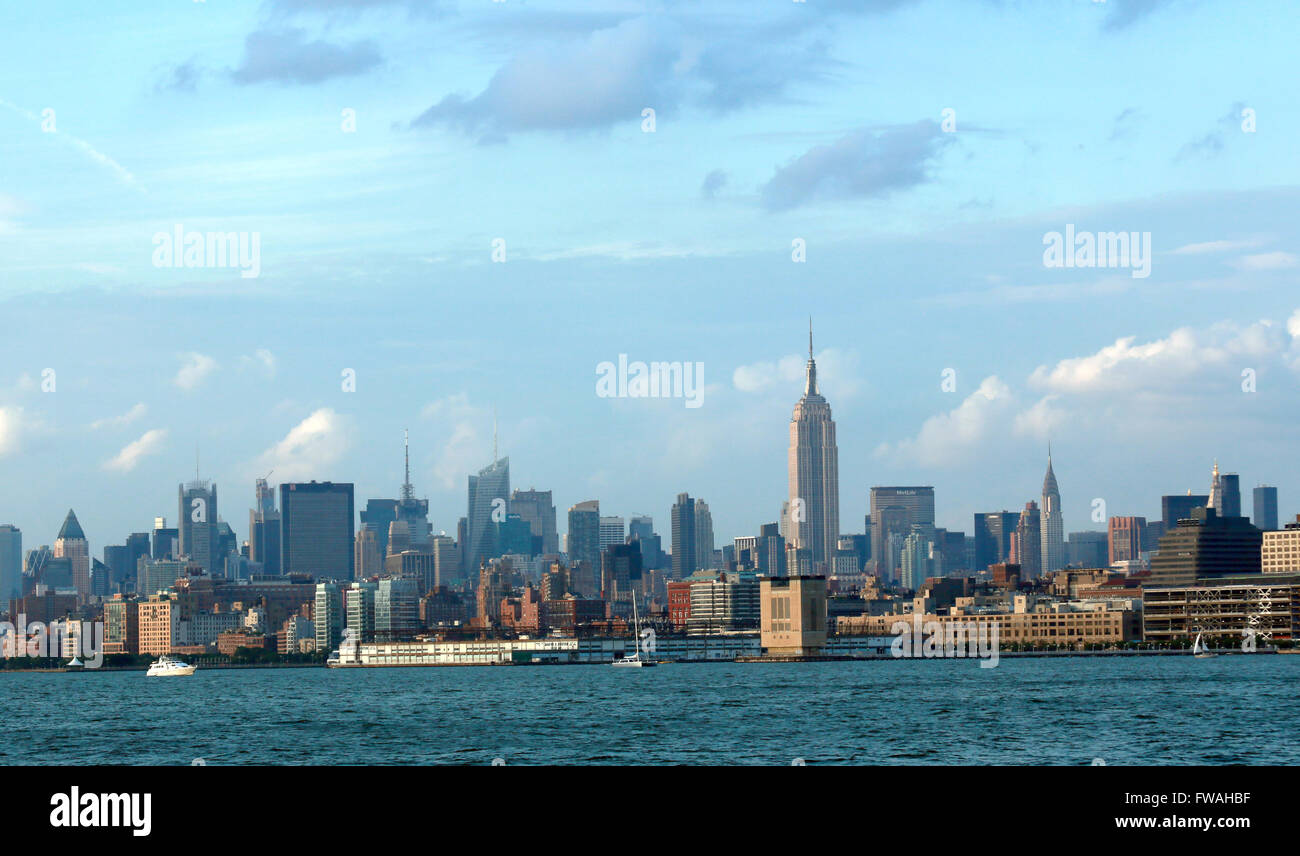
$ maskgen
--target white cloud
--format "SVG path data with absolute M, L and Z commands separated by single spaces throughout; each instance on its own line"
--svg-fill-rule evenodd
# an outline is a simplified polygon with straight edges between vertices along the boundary
M 261 348 L 256 350 L 254 354 L 241 356 L 239 363 L 241 369 L 259 368 L 269 377 L 274 377 L 276 373 L 277 363 L 275 356 L 269 349 Z
M 352 430 L 346 419 L 331 408 L 321 408 L 316 410 L 291 429 L 284 438 L 260 456 L 254 469 L 261 475 L 272 469 L 281 482 L 331 479 L 333 467 L 339 462 L 351 444 Z
M 1015 398 L 1009 386 L 995 375 L 984 379 L 978 389 L 952 410 L 926 419 L 916 436 L 893 444 L 883 443 L 874 451 L 878 458 L 894 457 L 926 466 L 945 466 L 959 463 L 988 440 L 993 433 L 1002 430 L 1015 403 Z
M 1017 414 L 1013 421 L 1013 429 L 1017 435 L 1029 436 L 1041 440 L 1049 440 L 1053 435 L 1057 434 L 1066 423 L 1069 414 L 1055 404 L 1061 396 L 1049 395 L 1042 398 L 1029 408 Z
M 797 396 L 806 376 L 806 355 L 791 354 L 774 361 L 762 361 L 740 366 L 733 371 L 732 384 L 738 391 L 751 393 L 777 390 Z M 859 388 L 856 351 L 828 348 L 815 355 L 819 388 L 823 394 L 841 400 L 856 393 Z
M 1262 239 L 1254 238 L 1243 240 L 1220 240 L 1186 244 L 1170 252 L 1171 255 L 1200 255 L 1227 252 L 1258 247 L 1263 243 Z
M 213 358 L 197 352 L 192 352 L 181 355 L 184 361 L 174 380 L 175 384 L 182 389 L 189 390 L 197 386 L 219 366 Z
M 438 424 L 446 431 L 436 454 L 433 473 L 437 481 L 444 489 L 453 490 L 463 486 L 466 476 L 481 469 L 490 462 L 492 452 L 491 439 L 492 416 L 489 411 L 470 403 L 466 394 L 459 393 L 436 400 L 423 408 L 421 416 Z
M 22 407 L 0 407 L 0 458 L 18 451 L 21 447 L 23 438 L 33 426 L 25 416 Z
M 1235 263 L 1237 267 L 1249 271 L 1262 271 L 1281 270 L 1296 267 L 1300 260 L 1294 254 L 1278 251 L 1273 252 L 1248 255 L 1243 256 Z
M 1222 323 L 1203 330 L 1180 328 L 1165 338 L 1135 345 L 1136 336 L 1124 337 L 1088 356 L 1060 360 L 1054 367 L 1040 366 L 1028 378 L 1031 386 L 1056 392 L 1088 393 L 1168 389 L 1172 384 L 1203 373 L 1205 369 L 1217 367 L 1234 369 L 1251 365 L 1243 360 L 1259 361 L 1283 355 L 1288 346 L 1279 327 L 1267 320 L 1243 328 L 1231 323 Z
M 165 429 L 153 429 L 146 432 L 139 438 L 123 447 L 117 455 L 103 464 L 104 469 L 124 473 L 129 472 L 134 469 L 143 458 L 159 451 L 166 439 L 169 432 Z
M 93 421 L 90 425 L 91 430 L 97 430 L 108 427 L 121 427 L 131 424 L 144 416 L 148 408 L 144 403 L 137 403 L 127 412 L 118 416 L 104 418 Z

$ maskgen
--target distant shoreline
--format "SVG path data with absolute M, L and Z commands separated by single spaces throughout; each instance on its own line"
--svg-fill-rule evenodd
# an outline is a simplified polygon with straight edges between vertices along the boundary
M 676 664 L 840 662 L 877 662 L 923 660 L 971 660 L 979 657 L 941 657 L 848 656 L 826 655 L 805 657 L 753 656 L 711 660 L 663 660 L 664 663 Z M 999 659 L 1038 658 L 1092 658 L 1158 656 L 1190 656 L 1190 649 L 1155 650 L 1151 649 L 1118 649 L 1098 651 L 1059 650 L 1045 651 L 1004 651 L 999 653 Z M 582 663 L 530 662 L 372 664 L 352 664 L 333 667 L 340 670 L 401 668 L 444 668 L 510 666 L 597 666 L 610 664 L 603 661 Z M 0 675 L 11 673 L 136 672 L 148 672 L 146 666 L 105 666 L 92 669 L 57 667 L 21 668 L 0 669 Z M 326 663 L 250 663 L 234 664 L 199 665 L 198 671 L 256 669 L 327 669 Z M 1300 648 L 1265 648 L 1250 653 L 1228 648 L 1213 652 L 1227 656 L 1300 654 Z

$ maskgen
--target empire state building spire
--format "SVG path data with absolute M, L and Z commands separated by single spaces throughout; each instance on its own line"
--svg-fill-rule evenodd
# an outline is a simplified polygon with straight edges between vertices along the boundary
M 834 423 L 829 405 L 818 389 L 810 318 L 807 375 L 804 395 L 795 405 L 790 424 L 790 440 L 788 456 L 789 498 L 782 512 L 782 525 L 788 542 L 806 551 L 814 573 L 825 573 L 836 550 L 839 533 L 838 453 Z M 790 574 L 800 573 L 799 569 L 791 567 Z
M 813 341 L 812 320 L 810 315 L 809 324 L 809 355 L 806 372 L 806 377 L 805 396 L 817 395 L 819 394 L 817 385 L 815 360 L 813 354 Z

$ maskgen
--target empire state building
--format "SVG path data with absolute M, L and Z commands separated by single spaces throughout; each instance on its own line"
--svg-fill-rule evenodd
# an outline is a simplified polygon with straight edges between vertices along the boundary
M 808 550 L 815 571 L 826 572 L 836 549 L 839 533 L 838 453 L 830 406 L 818 390 L 810 321 L 809 340 L 809 358 L 807 363 L 805 393 L 795 406 L 791 420 L 788 462 L 789 494 L 785 520 L 788 542 L 794 546 Z

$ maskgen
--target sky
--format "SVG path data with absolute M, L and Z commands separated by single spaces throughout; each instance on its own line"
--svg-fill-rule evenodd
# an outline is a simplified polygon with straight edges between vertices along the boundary
M 492 461 L 493 423 L 515 487 L 553 490 L 561 532 L 569 505 L 599 498 L 603 514 L 651 514 L 667 542 L 669 506 L 683 490 L 708 501 L 719 545 L 777 519 L 787 491 L 788 419 L 801 390 L 811 316 L 820 385 L 838 425 L 842 532 L 862 532 L 870 485 L 933 484 L 939 525 L 970 533 L 972 514 L 1038 501 L 1050 440 L 1067 531 L 1104 528 L 1093 512 L 1159 518 L 1162 493 L 1207 492 L 1213 461 L 1251 486 L 1277 484 L 1283 520 L 1300 511 L 1295 426 L 1300 420 L 1300 192 L 1294 10 L 1287 2 L 1227 3 L 1213 0 L 593 2 L 357 0 L 142 0 L 127 4 L 57 0 L 0 10 L 0 319 L 0 521 L 20 526 L 26 548 L 52 542 L 68 507 L 75 509 L 95 552 L 177 513 L 177 485 L 198 473 L 218 483 L 220 515 L 245 539 L 254 479 L 353 481 L 358 502 L 399 493 L 403 429 L 411 431 L 412 479 L 436 529 L 453 533 L 466 505 L 466 477 Z M 597 394 L 600 364 L 627 360 L 702 363 L 699 407 L 681 397 L 623 398 Z M 1053 233 L 1135 233 L 1145 264 L 1060 267 L 1044 256 Z M 162 253 L 176 232 L 244 235 L 247 265 Z

